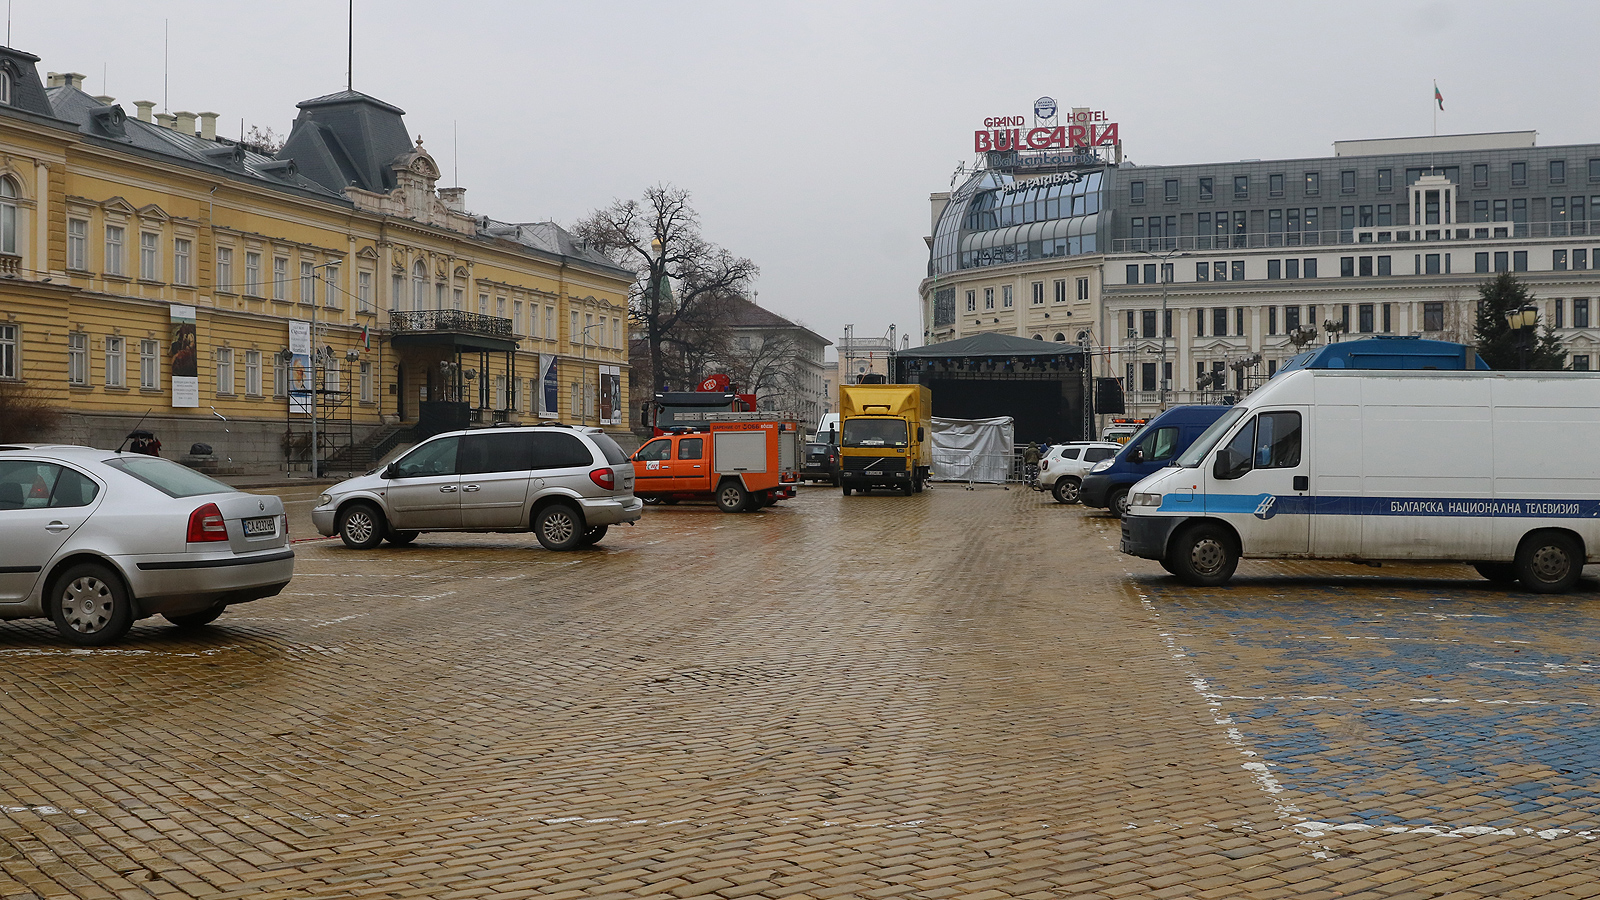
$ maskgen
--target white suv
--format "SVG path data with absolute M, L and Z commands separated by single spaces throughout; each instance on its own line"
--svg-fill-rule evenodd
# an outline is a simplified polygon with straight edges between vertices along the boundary
M 495 427 L 434 435 L 380 471 L 341 482 L 322 494 L 311 514 L 318 533 L 338 536 L 352 549 L 371 549 L 385 539 L 394 544 L 408 544 L 424 531 L 515 532 L 531 530 L 547 550 L 566 550 L 599 542 L 611 525 L 639 520 L 644 503 L 633 494 L 634 470 L 619 446 L 598 428 L 545 425 L 528 427 Z
M 1122 445 L 1112 442 L 1079 442 L 1055 446 L 1040 460 L 1039 489 L 1050 491 L 1059 503 L 1070 504 L 1078 502 L 1082 478 L 1100 461 L 1112 458 L 1122 449 Z

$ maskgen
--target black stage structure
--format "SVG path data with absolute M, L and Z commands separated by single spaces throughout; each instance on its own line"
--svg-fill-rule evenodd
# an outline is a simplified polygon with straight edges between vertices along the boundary
M 1093 400 L 1085 404 L 1090 379 L 1085 369 L 1087 354 L 1078 346 L 993 333 L 983 333 L 967 338 L 896 352 L 894 366 L 896 383 L 925 385 L 931 389 L 934 417 L 970 419 L 1010 416 L 1014 419 L 1016 443 L 1094 440 Z

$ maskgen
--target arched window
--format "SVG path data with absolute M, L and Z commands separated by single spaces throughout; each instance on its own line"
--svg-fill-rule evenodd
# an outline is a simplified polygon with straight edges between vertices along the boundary
M 425 264 L 422 260 L 418 260 L 413 267 L 413 310 L 419 312 L 425 309 L 427 297 L 427 269 Z
M 1055 342 L 1065 342 L 1066 338 L 1064 334 L 1059 332 L 1055 334 L 1054 339 Z
M 1032 339 L 1037 341 L 1039 340 L 1043 340 L 1042 335 L 1038 334 L 1034 334 Z
M 0 252 L 7 254 L 17 254 L 17 212 L 16 199 L 18 194 L 15 182 L 8 176 L 2 176 L 0 180 Z

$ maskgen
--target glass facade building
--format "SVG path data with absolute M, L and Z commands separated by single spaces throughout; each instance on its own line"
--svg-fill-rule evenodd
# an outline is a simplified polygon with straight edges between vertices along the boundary
M 957 189 L 940 215 L 934 234 L 930 275 L 941 276 L 968 269 L 1026 261 L 1098 253 L 1101 245 L 1102 211 L 1106 208 L 1109 183 L 1104 169 L 1076 171 L 1020 181 L 1008 174 L 991 170 L 976 173 Z

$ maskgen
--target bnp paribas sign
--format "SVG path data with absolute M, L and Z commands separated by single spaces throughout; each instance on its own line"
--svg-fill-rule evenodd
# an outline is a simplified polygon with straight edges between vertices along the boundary
M 974 151 L 978 153 L 1076 148 L 1113 147 L 1119 143 L 1119 126 L 1102 110 L 1080 109 L 1058 112 L 1054 99 L 1044 97 L 1036 101 L 1032 120 L 1022 115 L 994 116 L 983 119 L 983 129 L 975 131 Z

